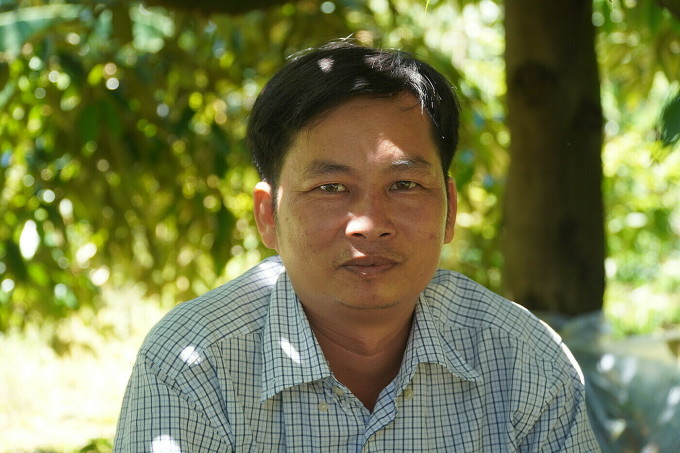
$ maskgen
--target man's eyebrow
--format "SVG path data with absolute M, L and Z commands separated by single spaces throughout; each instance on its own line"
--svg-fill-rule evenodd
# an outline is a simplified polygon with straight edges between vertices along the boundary
M 321 176 L 336 175 L 348 175 L 353 172 L 351 167 L 331 160 L 321 159 L 315 159 L 303 170 L 303 177 L 308 178 L 313 178 Z M 430 162 L 420 157 L 399 159 L 391 162 L 383 173 L 392 173 L 407 170 L 413 170 L 423 172 L 430 172 L 433 166 Z
M 321 159 L 314 159 L 304 170 L 302 175 L 306 178 L 312 178 L 322 176 L 338 174 L 350 174 L 352 171 L 350 167 L 333 161 Z
M 428 161 L 420 157 L 415 156 L 417 157 L 395 160 L 397 161 L 392 162 L 387 170 L 389 172 L 404 170 L 410 170 L 425 171 L 429 172 L 434 166 Z

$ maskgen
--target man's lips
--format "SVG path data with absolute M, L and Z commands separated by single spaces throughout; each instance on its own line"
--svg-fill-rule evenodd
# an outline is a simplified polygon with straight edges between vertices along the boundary
M 343 269 L 356 274 L 364 276 L 374 276 L 384 272 L 386 272 L 399 265 L 399 261 L 389 257 L 374 255 L 376 256 L 363 256 L 350 259 L 343 262 L 340 267 Z

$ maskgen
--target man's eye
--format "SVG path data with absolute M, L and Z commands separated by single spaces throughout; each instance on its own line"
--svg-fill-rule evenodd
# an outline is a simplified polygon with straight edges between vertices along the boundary
M 407 190 L 415 188 L 418 184 L 412 181 L 396 181 L 391 187 L 392 190 Z
M 324 184 L 319 186 L 318 189 L 324 192 L 332 193 L 339 192 L 343 192 L 348 190 L 343 184 L 337 183 L 331 183 L 329 184 Z

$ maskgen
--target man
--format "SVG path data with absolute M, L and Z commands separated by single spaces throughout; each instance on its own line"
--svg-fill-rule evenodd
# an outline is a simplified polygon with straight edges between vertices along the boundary
M 447 172 L 457 143 L 458 103 L 447 81 L 431 67 L 403 53 L 335 43 L 296 57 L 272 78 L 254 105 L 247 136 L 262 181 L 254 189 L 254 215 L 264 243 L 279 252 L 232 282 L 175 308 L 152 330 L 141 349 L 125 397 L 113 450 L 120 452 L 218 452 L 241 451 L 341 452 L 444 451 L 467 452 L 539 451 L 598 452 L 586 415 L 583 382 L 578 366 L 557 335 L 522 308 L 494 294 L 457 273 L 436 269 L 442 245 L 452 239 L 456 214 L 456 187 Z

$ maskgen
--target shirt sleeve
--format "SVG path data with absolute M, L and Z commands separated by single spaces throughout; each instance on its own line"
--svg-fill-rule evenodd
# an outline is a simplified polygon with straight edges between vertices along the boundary
M 231 452 L 232 449 L 225 435 L 213 426 L 201 407 L 197 404 L 181 389 L 179 384 L 154 371 L 145 358 L 141 355 L 135 364 L 126 391 L 114 441 L 113 453 L 162 452 L 166 453 Z
M 600 452 L 601 450 L 592 430 L 587 414 L 584 381 L 580 368 L 566 345 L 562 344 L 563 354 L 556 358 L 554 372 L 554 382 L 539 418 L 519 447 L 520 452 L 563 453 L 583 453 Z

